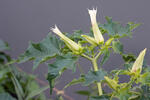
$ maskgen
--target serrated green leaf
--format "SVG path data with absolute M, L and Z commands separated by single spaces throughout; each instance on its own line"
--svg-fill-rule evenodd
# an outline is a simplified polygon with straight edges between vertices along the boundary
M 11 94 L 5 93 L 1 93 L 0 96 L 0 100 L 17 100 L 10 95 Z
M 123 53 L 123 44 L 121 42 L 117 41 L 113 41 L 112 43 L 112 47 L 115 53 Z
M 9 45 L 7 45 L 9 44 L 1 40 L 0 41 L 0 51 L 2 51 L 10 49 Z
M 64 89 L 69 87 L 70 86 L 82 83 L 83 81 L 84 83 L 84 78 L 82 77 L 78 79 L 74 79 L 65 86 Z
M 33 65 L 33 69 L 37 68 L 37 66 L 41 63 L 46 61 L 60 53 L 60 51 L 61 41 L 54 36 L 51 35 L 53 34 L 48 34 L 48 36 L 40 42 L 35 44 L 31 42 L 30 42 L 29 46 L 25 52 L 26 53 L 22 54 L 19 58 L 19 62 L 21 63 L 29 60 L 34 60 Z
M 88 100 L 110 100 L 110 97 L 106 95 L 101 95 L 103 96 L 96 96 L 90 97 L 90 99 Z
M 101 61 L 101 65 L 102 67 L 104 63 L 107 62 L 108 58 L 109 60 L 110 54 L 110 50 L 107 49 L 103 51 L 104 56 L 103 57 Z
M 52 93 L 52 89 L 54 86 L 54 82 L 57 76 L 58 78 L 60 74 L 61 75 L 62 72 L 66 69 L 70 69 L 74 70 L 75 68 L 75 64 L 78 58 L 79 57 L 74 56 L 70 53 L 60 56 L 58 56 L 56 57 L 56 61 L 52 64 L 48 64 L 48 75 L 47 80 L 49 81 L 50 87 L 50 93 Z
M 99 82 L 105 79 L 104 78 L 104 77 L 107 73 L 101 69 L 97 70 L 99 71 L 89 71 L 88 74 L 85 75 L 85 82 L 83 84 L 86 86 L 94 82 Z
M 113 22 L 111 17 L 106 16 L 107 24 L 100 25 L 100 27 L 101 27 L 107 31 L 109 36 L 117 38 L 119 38 L 127 36 L 131 37 L 132 33 L 132 30 L 139 26 L 141 24 L 136 24 L 132 22 L 128 23 L 126 26 L 124 26 L 117 22 Z

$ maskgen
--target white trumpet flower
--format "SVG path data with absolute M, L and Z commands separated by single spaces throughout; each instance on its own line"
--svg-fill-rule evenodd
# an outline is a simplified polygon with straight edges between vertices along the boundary
M 70 39 L 61 32 L 55 24 L 55 27 L 50 29 L 61 38 L 69 48 L 69 50 L 70 48 L 73 52 L 78 53 L 82 51 L 82 49 L 81 45 L 77 44 L 77 43 Z
M 97 43 L 98 44 L 102 43 L 103 41 L 104 43 L 104 39 L 100 30 L 99 29 L 96 18 L 97 11 L 98 10 L 93 8 L 93 10 L 88 10 L 90 16 L 92 27 L 92 28 L 94 35 L 95 40 Z

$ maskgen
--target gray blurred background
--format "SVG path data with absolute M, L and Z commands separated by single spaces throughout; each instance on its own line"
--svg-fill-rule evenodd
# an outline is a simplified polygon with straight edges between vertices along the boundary
M 47 35 L 49 31 L 49 27 L 51 27 L 56 24 L 63 32 L 67 32 L 71 33 L 75 30 L 81 29 L 85 32 L 89 32 L 89 27 L 91 26 L 90 19 L 87 8 L 91 9 L 96 6 L 98 10 L 97 18 L 98 22 L 104 23 L 105 21 L 104 16 L 111 16 L 114 21 L 119 21 L 122 23 L 126 23 L 129 21 L 144 23 L 134 31 L 133 39 L 127 38 L 121 40 L 124 44 L 124 48 L 126 52 L 131 52 L 137 55 L 143 48 L 148 48 L 147 54 L 145 58 L 147 62 L 150 61 L 149 51 L 150 45 L 150 0 L 0 0 L 0 39 L 7 41 L 11 45 L 12 49 L 9 53 L 15 58 L 20 54 L 24 52 L 27 47 L 30 40 L 36 42 L 40 41 Z M 39 68 L 33 72 L 31 69 L 32 65 L 31 61 L 20 65 L 21 68 L 30 73 L 34 73 L 41 79 L 45 81 L 45 76 L 47 71 L 47 67 L 45 64 L 41 64 Z M 113 54 L 108 62 L 103 66 L 106 70 L 110 70 L 119 66 L 123 63 L 120 56 Z M 71 81 L 74 77 L 78 77 L 77 72 L 72 75 L 72 71 L 66 71 L 60 79 L 60 84 L 56 85 L 57 89 L 62 89 L 64 85 Z M 76 100 L 85 100 L 85 97 L 74 94 L 74 91 L 81 89 L 87 89 L 85 88 L 81 88 L 79 84 L 66 90 L 66 94 L 73 97 Z M 82 67 L 86 70 L 90 67 L 90 63 L 86 63 L 86 59 L 81 59 L 80 62 Z

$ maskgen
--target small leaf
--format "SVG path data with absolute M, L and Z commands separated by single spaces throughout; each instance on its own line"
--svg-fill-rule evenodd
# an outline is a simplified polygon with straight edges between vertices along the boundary
M 110 97 L 106 95 L 101 95 L 103 96 L 96 96 L 90 97 L 90 99 L 88 100 L 110 100 Z
M 85 80 L 84 85 L 86 85 L 86 86 L 94 82 L 99 82 L 103 80 L 104 80 L 104 76 L 106 75 L 106 72 L 101 69 L 97 70 L 99 71 L 89 71 L 88 74 L 85 75 Z
M 10 56 L 3 52 L 0 52 L 0 63 L 3 64 L 6 62 L 10 62 L 11 60 Z
M 28 100 L 36 96 L 37 95 L 41 94 L 43 92 L 49 88 L 49 86 L 44 86 L 46 87 L 39 88 L 35 90 L 34 90 L 27 96 L 25 100 Z
M 122 57 L 125 62 L 134 62 L 136 60 L 136 56 L 132 54 L 123 54 Z
M 23 89 L 21 85 L 14 74 L 12 72 L 12 77 L 11 78 L 13 83 L 15 87 L 15 90 L 17 94 L 17 96 L 19 100 L 23 100 L 24 94 Z
M 8 73 L 10 72 L 10 68 L 6 67 L 7 68 L 3 68 L 3 70 L 0 70 L 0 80 L 4 78 L 7 74 Z M 1 67 L 1 66 L 0 65 L 0 67 Z
M 76 91 L 76 93 L 82 95 L 86 96 L 90 96 L 91 92 L 90 94 L 90 91 L 84 90 L 79 90 L 81 91 Z
M 69 87 L 70 86 L 82 83 L 83 81 L 84 83 L 84 78 L 80 77 L 79 79 L 74 79 L 64 87 L 64 89 Z
M 117 41 L 113 41 L 112 43 L 112 47 L 115 53 L 123 53 L 123 44 L 121 42 Z
M 103 52 L 104 56 L 102 59 L 101 64 L 102 67 L 104 63 L 107 62 L 108 58 L 109 60 L 110 55 L 110 51 L 107 49 L 106 48 Z
M 0 41 L 0 51 L 2 51 L 10 49 L 9 45 L 7 45 L 9 44 L 1 40 Z

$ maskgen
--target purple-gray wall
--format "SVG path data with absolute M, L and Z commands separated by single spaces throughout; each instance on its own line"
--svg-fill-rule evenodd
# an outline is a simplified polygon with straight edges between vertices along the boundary
M 104 22 L 104 16 L 112 16 L 113 20 L 120 21 L 122 23 L 126 23 L 129 21 L 131 21 L 143 23 L 143 25 L 136 29 L 132 39 L 127 38 L 123 39 L 125 51 L 129 52 L 133 52 L 137 55 L 142 49 L 147 48 L 149 49 L 145 58 L 148 62 L 150 59 L 149 53 L 150 45 L 150 0 L 0 0 L 0 39 L 7 41 L 11 45 L 12 49 L 9 53 L 16 58 L 20 54 L 26 49 L 28 45 L 28 41 L 32 40 L 36 42 L 39 41 L 45 37 L 49 31 L 49 27 L 53 27 L 56 23 L 60 29 L 64 32 L 72 32 L 72 30 L 82 29 L 85 33 L 89 31 L 90 23 L 90 19 L 88 13 L 87 8 L 91 9 L 93 7 L 97 7 L 98 11 L 97 20 L 102 23 Z M 104 65 L 105 69 L 108 70 L 112 69 L 118 66 L 123 62 L 118 55 L 113 55 L 109 61 Z M 62 89 L 63 86 L 74 77 L 78 77 L 77 72 L 72 76 L 70 71 L 66 72 L 61 79 L 61 84 L 57 85 L 57 88 Z M 72 92 L 80 89 L 78 85 L 67 89 L 66 93 L 71 96 L 76 100 L 85 100 L 85 98 L 77 95 Z M 45 74 L 47 72 L 47 68 L 43 63 L 34 73 L 42 79 L 44 80 Z M 32 64 L 29 61 L 28 63 L 20 65 L 24 70 L 31 73 Z M 81 59 L 81 66 L 90 68 L 85 64 L 86 60 Z

